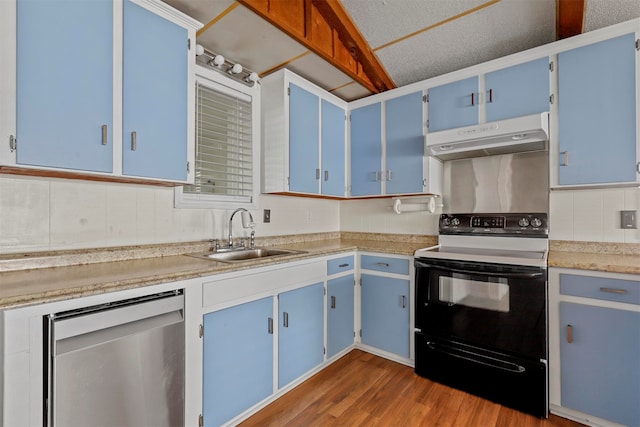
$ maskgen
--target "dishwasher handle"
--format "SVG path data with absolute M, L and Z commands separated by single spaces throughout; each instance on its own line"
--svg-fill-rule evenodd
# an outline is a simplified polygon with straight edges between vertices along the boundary
M 184 320 L 184 294 L 171 296 L 161 296 L 156 299 L 145 299 L 137 303 L 134 299 L 121 306 L 117 306 L 96 311 L 88 308 L 86 314 L 81 311 L 72 316 L 57 318 L 55 314 L 51 316 L 55 332 L 54 339 L 58 341 L 69 338 L 141 322 L 145 325 L 145 329 L 167 325 Z

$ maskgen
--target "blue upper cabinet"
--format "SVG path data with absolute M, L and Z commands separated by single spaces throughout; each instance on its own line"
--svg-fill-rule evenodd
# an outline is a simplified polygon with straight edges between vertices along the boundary
M 261 79 L 261 97 L 262 153 L 264 172 L 262 180 L 262 192 L 267 193 L 298 193 L 342 197 L 346 195 L 346 129 L 345 119 L 347 103 L 285 68 Z
M 281 388 L 320 364 L 324 361 L 324 286 L 322 282 L 287 292 L 278 295 L 279 306 L 278 345 L 278 384 Z
M 104 0 L 64 2 L 64 8 L 60 2 L 35 0 L 17 0 L 17 136 L 19 143 L 16 160 L 18 164 L 99 172 L 113 172 L 113 45 L 113 1 Z
M 423 123 L 423 96 L 421 91 L 389 100 L 385 102 L 386 156 L 386 194 L 418 193 L 423 191 L 423 166 L 424 146 Z
M 289 157 L 290 191 L 297 192 L 317 194 L 319 189 L 319 183 L 320 173 L 319 168 L 319 97 L 291 83 L 289 99 Z
M 321 129 L 322 164 L 321 185 L 323 195 L 338 196 L 345 196 L 345 115 L 346 113 L 344 109 L 326 100 L 322 100 Z
M 187 129 L 188 93 L 188 30 L 150 11 L 127 0 L 124 5 L 123 98 L 123 174 L 128 175 L 182 181 L 187 181 L 188 133 Z
M 382 188 L 382 127 L 382 103 L 376 103 L 352 110 L 350 118 L 351 150 L 351 196 L 377 195 L 381 194 Z
M 475 76 L 470 78 L 435 87 L 429 89 L 429 131 L 432 132 L 448 129 L 478 124 L 479 116 L 478 107 L 480 104 L 478 90 L 479 77 Z
M 550 79 L 549 61 L 548 56 L 540 59 L 520 64 L 485 74 L 485 84 L 486 90 L 484 100 L 486 111 L 486 121 L 488 122 L 545 112 L 549 111 Z
M 559 133 L 559 163 L 558 180 L 560 185 L 635 182 L 637 178 L 637 124 L 636 87 L 637 83 L 635 33 L 622 36 L 560 53 L 558 59 L 559 109 L 558 113 Z
M 142 7 L 129 0 L 122 2 L 110 0 L 64 1 L 17 0 L 16 67 L 16 136 L 18 141 L 15 158 L 16 166 L 60 169 L 69 171 L 186 182 L 192 177 L 187 171 L 187 164 L 194 154 L 194 109 L 192 79 L 194 53 L 189 51 L 189 40 L 195 39 L 195 30 L 200 24 L 177 11 L 149 2 Z M 121 13 L 122 19 L 113 18 Z

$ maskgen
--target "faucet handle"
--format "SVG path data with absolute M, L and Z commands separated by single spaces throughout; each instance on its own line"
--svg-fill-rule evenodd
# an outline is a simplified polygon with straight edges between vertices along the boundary
M 209 242 L 211 243 L 210 250 L 214 251 L 218 251 L 220 249 L 219 240 L 220 239 L 210 239 Z

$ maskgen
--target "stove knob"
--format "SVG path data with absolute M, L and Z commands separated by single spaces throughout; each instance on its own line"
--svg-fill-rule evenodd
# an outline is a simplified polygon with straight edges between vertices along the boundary
M 521 227 L 527 227 L 529 224 L 529 220 L 526 218 L 522 218 L 518 221 L 518 225 Z
M 533 218 L 531 221 L 531 225 L 536 228 L 540 227 L 542 225 L 542 221 L 538 218 Z
M 460 220 L 458 218 L 454 218 L 451 220 L 451 224 L 454 226 L 456 226 L 460 225 Z
M 443 218 L 442 221 L 441 220 L 443 226 L 448 226 L 450 225 L 450 221 L 449 218 Z

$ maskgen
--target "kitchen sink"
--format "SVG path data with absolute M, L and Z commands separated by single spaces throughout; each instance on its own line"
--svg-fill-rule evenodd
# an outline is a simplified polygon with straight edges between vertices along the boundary
M 246 249 L 242 249 L 226 250 L 224 249 L 213 252 L 206 252 L 191 254 L 187 254 L 190 256 L 199 258 L 231 263 L 256 259 L 268 258 L 305 253 L 305 251 L 282 249 L 256 248 L 248 248 Z

